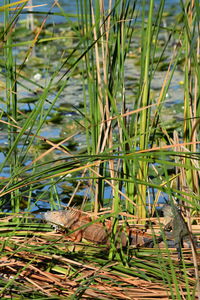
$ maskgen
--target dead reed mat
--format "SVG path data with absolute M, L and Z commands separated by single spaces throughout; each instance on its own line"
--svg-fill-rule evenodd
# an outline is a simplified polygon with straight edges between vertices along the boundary
M 84 242 L 80 243 L 69 242 L 63 234 L 52 231 L 51 227 L 45 224 L 36 223 L 24 224 L 14 228 L 14 221 L 5 222 L 5 217 L 0 228 L 1 234 L 0 242 L 1 246 L 0 272 L 1 292 L 1 297 L 6 299 L 9 298 L 17 299 L 22 295 L 31 299 L 39 297 L 58 299 L 172 299 L 172 294 L 176 295 L 176 288 L 173 279 L 173 269 L 177 278 L 179 291 L 184 299 L 188 295 L 188 291 L 185 286 L 185 276 L 187 273 L 188 286 L 190 287 L 190 291 L 194 290 L 195 284 L 194 267 L 193 269 L 191 249 L 183 249 L 184 267 L 182 270 L 178 262 L 177 254 L 175 249 L 168 250 L 156 248 L 150 249 L 140 248 L 125 250 L 123 259 L 109 261 L 106 247 Z M 200 232 L 199 228 L 195 227 L 195 232 Z M 200 258 L 200 253 L 198 250 L 198 255 Z M 162 270 L 165 265 L 165 271 Z M 166 276 L 166 269 L 168 273 Z

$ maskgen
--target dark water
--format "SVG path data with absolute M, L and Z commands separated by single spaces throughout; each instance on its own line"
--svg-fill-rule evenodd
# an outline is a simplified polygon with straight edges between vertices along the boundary
M 33 5 L 39 5 L 47 3 L 47 5 L 33 9 L 35 15 L 41 23 L 43 21 L 45 16 L 48 14 L 47 23 L 50 24 L 57 23 L 55 24 L 64 23 L 69 20 L 68 19 L 72 20 L 76 18 L 77 9 L 76 0 L 67 0 L 59 1 L 59 4 L 62 9 L 61 10 L 57 4 L 53 6 L 54 2 L 53 0 L 33 0 Z M 73 102 L 74 105 L 76 100 L 81 101 L 82 94 L 78 88 L 81 83 L 76 79 L 72 78 L 65 90 L 65 92 L 60 101 L 64 103 Z M 61 127 L 55 125 L 46 124 L 48 125 L 44 126 L 40 133 L 43 136 L 50 139 L 52 137 L 60 137 L 61 131 Z M 175 6 L 173 13 L 174 15 L 180 8 L 177 1 L 167 0 L 165 7 L 166 12 L 168 9 L 172 11 L 172 6 Z M 174 86 L 176 89 L 176 94 L 181 95 L 180 90 L 178 93 L 176 88 L 180 89 L 178 82 L 180 81 L 180 77 L 175 77 L 177 78 L 175 83 L 171 90 L 172 98 L 173 98 Z M 10 169 L 7 165 L 0 174 L 1 176 L 10 177 Z M 7 143 L 7 136 L 5 131 L 5 135 L 1 135 L 1 140 L 0 145 L 3 149 Z M 81 137 L 84 144 L 85 136 L 82 137 L 79 135 L 77 138 L 77 144 L 80 149 L 80 142 L 82 143 Z M 105 198 L 111 199 L 111 191 L 108 187 L 105 193 Z M 0 152 L 0 164 L 5 158 L 5 154 L 2 152 Z M 27 10 L 24 10 L 24 14 L 19 18 L 24 19 L 27 17 Z M 0 22 L 3 22 L 3 17 L 4 13 L 2 11 L 0 14 Z M 156 77 L 156 89 L 162 81 L 159 81 Z M 155 7 L 158 8 L 160 1 L 155 1 Z M 67 119 L 72 118 L 68 112 L 65 117 Z M 41 207 L 46 204 L 42 202 L 37 202 Z M 133 77 L 138 74 L 131 73 L 130 77 Z M 142 1 L 140 0 L 136 2 L 138 3 L 138 8 Z M 132 73 L 132 62 L 128 65 L 131 66 L 131 71 Z M 48 186 L 42 190 L 48 190 Z M 78 0 L 80 4 L 80 2 L 85 0 Z M 42 12 L 42 15 L 36 12 Z M 20 105 L 20 109 L 25 107 L 21 106 Z M 12 0 L 13 4 L 16 0 Z M 109 1 L 105 1 L 105 5 Z M 128 72 L 128 67 L 125 71 Z M 117 1 L 113 1 L 113 5 L 114 3 Z M 148 6 L 148 1 L 146 1 L 146 2 Z M 151 197 L 151 203 L 152 201 L 152 195 Z M 20 90 L 19 93 L 20 96 Z M 1 109 L 1 103 L 0 106 Z
M 36 7 L 32 9 L 30 9 L 34 11 L 35 16 L 43 18 L 45 14 L 49 13 L 48 16 L 47 23 L 61 23 L 66 22 L 66 18 L 71 18 L 71 19 L 75 18 L 71 15 L 77 13 L 77 1 L 75 0 L 70 1 L 68 0 L 63 0 L 59 1 L 59 5 L 55 4 L 55 0 L 32 0 L 32 5 L 34 6 L 39 5 L 43 5 L 45 6 Z M 175 14 L 175 10 L 179 10 L 180 8 L 180 0 L 166 0 L 165 3 L 165 9 L 168 10 L 168 9 L 173 7 L 174 9 Z M 27 9 L 25 9 L 23 14 L 24 15 L 19 18 L 25 18 L 27 14 Z M 3 22 L 3 12 L 0 12 L 0 22 Z M 160 2 L 161 1 L 157 0 L 155 2 L 155 7 L 159 6 Z M 138 0 L 137 3 L 139 8 L 142 1 L 143 0 Z M 105 5 L 105 9 L 107 7 L 108 1 L 109 0 L 104 0 Z M 14 3 L 17 1 L 15 0 L 11 0 L 10 3 Z M 44 14 L 37 14 L 37 12 L 43 12 Z M 65 16 L 63 15 L 63 11 L 67 15 Z M 113 6 L 116 2 L 117 1 L 113 1 Z M 81 1 L 83 2 L 85 0 L 78 0 Z M 148 6 L 148 1 L 146 1 L 146 2 Z
M 51 0 L 42 0 L 44 1 L 38 0 L 32 0 L 32 5 L 34 6 L 38 5 L 42 5 L 44 6 L 36 7 L 29 10 L 34 11 L 34 15 L 38 18 L 44 18 L 45 15 L 48 14 L 48 18 L 47 23 L 61 23 L 66 22 L 66 16 L 63 16 L 63 10 L 65 14 L 75 14 L 77 10 L 76 3 L 76 1 L 59 1 L 59 6 L 55 4 L 55 1 Z M 20 17 L 20 19 L 22 19 L 26 18 L 29 9 L 25 9 Z M 3 22 L 4 18 L 4 11 L 0 12 L 0 22 Z M 11 0 L 10 3 L 14 3 L 17 1 L 15 0 Z M 45 14 L 37 14 L 37 12 L 41 13 L 42 12 Z M 62 9 L 58 8 L 60 6 Z M 29 4 L 25 5 L 28 6 Z

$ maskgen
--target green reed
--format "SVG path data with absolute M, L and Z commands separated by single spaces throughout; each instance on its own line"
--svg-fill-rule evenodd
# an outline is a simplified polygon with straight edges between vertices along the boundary
M 85 131 L 87 146 L 87 152 L 85 161 L 80 157 L 75 159 L 73 164 L 80 167 L 83 178 L 89 174 L 93 208 L 96 213 L 104 205 L 105 189 L 108 184 L 112 193 L 110 204 L 115 213 L 125 210 L 137 215 L 138 219 L 143 219 L 146 215 L 146 197 L 152 184 L 149 178 L 149 174 L 154 166 L 150 161 L 154 161 L 154 147 L 159 146 L 160 142 L 157 137 L 161 132 L 169 144 L 173 142 L 161 122 L 166 96 L 180 59 L 185 59 L 185 81 L 184 124 L 184 143 L 194 143 L 187 149 L 196 153 L 195 142 L 198 137 L 197 133 L 198 125 L 198 97 L 199 93 L 198 84 L 199 73 L 197 52 L 198 46 L 194 49 L 193 44 L 197 42 L 196 33 L 198 22 L 198 3 L 191 7 L 187 15 L 182 2 L 183 9 L 181 26 L 176 23 L 177 28 L 170 27 L 162 28 L 163 14 L 165 1 L 160 1 L 159 5 L 155 11 L 155 1 L 142 1 L 139 10 L 137 1 L 116 1 L 114 5 L 110 0 L 106 8 L 103 1 L 90 2 L 86 1 L 77 2 L 77 17 L 79 29 L 76 33 L 79 39 L 77 45 L 62 62 L 58 60 L 58 65 L 43 88 L 36 105 L 28 117 L 21 124 L 20 130 L 15 127 L 19 115 L 17 87 L 22 77 L 21 71 L 26 61 L 16 70 L 13 55 L 12 29 L 20 12 L 18 11 L 8 23 L 9 12 L 5 9 L 5 25 L 4 34 L 7 38 L 4 47 L 7 73 L 6 82 L 6 99 L 7 107 L 6 111 L 9 117 L 8 134 L 9 145 L 6 157 L 1 166 L 1 171 L 9 161 L 11 165 L 12 175 L 8 184 L 2 193 L 12 190 L 10 186 L 17 186 L 12 191 L 18 190 L 20 175 L 31 169 L 30 185 L 32 178 L 43 178 L 43 173 L 39 172 L 40 160 L 36 151 L 31 167 L 24 167 L 30 149 L 42 139 L 39 135 L 40 131 L 77 66 L 81 66 L 84 95 L 84 109 L 82 113 Z M 126 92 L 126 65 L 129 53 L 134 50 L 137 54 L 137 46 L 142 52 L 138 55 L 139 63 L 139 77 L 133 93 L 128 102 Z M 177 44 L 172 53 L 167 70 L 163 74 L 163 84 L 160 92 L 156 99 L 151 94 L 151 86 L 158 67 L 167 49 L 171 50 L 170 41 L 173 35 L 177 40 Z M 187 165 L 187 183 L 194 192 L 198 193 L 198 167 L 191 163 L 191 159 L 186 159 L 183 166 Z M 63 81 L 47 109 L 43 109 L 54 82 L 59 82 L 60 73 Z M 159 35 L 168 33 L 168 37 L 160 51 Z M 52 177 L 59 176 L 60 172 L 69 172 L 68 163 L 65 170 L 61 167 L 52 173 Z M 25 135 L 26 139 L 19 157 L 18 146 Z M 162 159 L 162 164 L 167 164 L 168 153 L 166 150 L 166 161 Z M 161 187 L 153 182 L 160 192 Z M 50 168 L 46 167 L 46 178 Z M 61 151 L 65 153 L 67 149 L 63 147 Z M 72 61 L 70 68 L 65 67 Z M 189 101 L 192 94 L 194 101 Z M 27 46 L 32 41 L 27 40 Z M 183 148 L 176 150 L 182 152 Z M 29 54 L 31 48 L 27 48 Z M 30 78 L 24 78 L 29 82 Z M 38 42 L 36 37 L 34 43 Z
M 38 44 L 44 42 L 35 32 L 33 40 L 27 38 L 25 59 L 17 68 L 13 48 L 24 46 L 24 41 L 16 44 L 13 40 L 15 34 L 14 29 L 25 4 L 11 16 L 7 6 L 4 10 L 5 22 L 1 41 L 3 45 L 6 71 L 5 106 L 2 112 L 2 119 L 7 121 L 8 146 L 0 168 L 1 173 L 7 165 L 10 169 L 10 175 L 1 185 L 2 208 L 10 200 L 10 209 L 14 212 L 34 209 L 40 201 L 47 201 L 53 209 L 61 206 L 57 188 L 58 184 L 63 183 L 73 184 L 74 192 L 79 191 L 80 182 L 88 183 L 90 198 L 84 205 L 93 209 L 96 214 L 102 208 L 111 207 L 113 219 L 113 228 L 110 251 L 107 260 L 102 261 L 94 256 L 89 257 L 89 262 L 99 263 L 99 269 L 113 258 L 120 263 L 111 269 L 132 276 L 138 276 L 149 281 L 156 278 L 168 288 L 173 299 L 181 299 L 181 289 L 184 282 L 188 296 L 191 292 L 190 280 L 187 276 L 187 264 L 183 265 L 184 278 L 177 279 L 177 267 L 167 251 L 169 257 L 165 258 L 159 249 L 152 249 L 149 256 L 139 250 L 135 258 L 121 250 L 116 249 L 115 235 L 119 220 L 118 215 L 122 212 L 127 212 L 136 216 L 135 222 L 144 223 L 146 217 L 151 217 L 159 201 L 168 196 L 171 202 L 175 197 L 188 208 L 188 220 L 190 211 L 194 213 L 199 212 L 199 164 L 197 143 L 199 138 L 198 130 L 199 126 L 199 38 L 198 34 L 200 17 L 198 1 L 180 1 L 181 9 L 179 18 L 165 26 L 164 14 L 166 1 L 161 0 L 157 6 L 156 1 L 109 1 L 106 8 L 104 1 L 77 1 L 77 22 L 73 33 L 76 37 L 76 45 L 66 50 L 49 72 L 47 80 L 43 86 L 24 75 L 22 70 L 29 61 L 31 50 L 34 45 L 37 51 Z M 83 85 L 84 109 L 77 108 L 82 117 L 79 129 L 72 134 L 68 134 L 61 142 L 53 142 L 40 135 L 42 129 L 69 81 L 76 73 L 79 66 Z M 183 121 L 179 127 L 179 132 L 168 129 L 165 120 L 165 104 L 174 74 L 179 68 L 184 70 L 184 104 Z M 27 83 L 33 84 L 32 92 L 41 87 L 37 102 L 28 116 L 20 119 L 18 88 L 22 78 Z M 80 133 L 85 134 L 86 151 L 80 154 L 65 147 L 65 141 Z M 155 95 L 152 91 L 153 81 L 165 55 L 167 55 L 167 66 L 162 74 L 163 80 L 159 93 Z M 130 79 L 135 82 L 131 95 L 127 96 L 127 64 L 138 71 L 138 75 Z M 60 151 L 64 158 L 48 158 L 49 152 L 45 150 L 41 153 L 36 146 L 42 142 L 50 147 L 50 152 Z M 193 254 L 196 280 L 198 282 L 198 267 Z M 40 188 L 47 186 L 50 191 L 46 189 L 39 194 L 34 193 Z M 110 191 L 109 200 L 104 198 L 108 186 Z M 147 206 L 152 190 L 154 191 L 152 203 Z M 72 26 L 71 22 L 61 8 L 61 13 Z M 45 23 L 38 26 L 42 34 L 45 27 Z M 55 41 L 52 36 L 48 41 L 52 46 Z M 131 62 L 129 57 L 132 53 L 136 56 Z M 56 84 L 56 89 L 52 96 L 51 91 Z M 165 35 L 164 41 L 159 37 Z M 66 252 L 59 250 L 60 255 Z
M 4 13 L 4 32 L 2 36 L 5 42 L 4 45 L 5 72 L 6 76 L 5 78 L 6 92 L 5 91 L 6 113 L 8 117 L 10 125 L 8 125 L 8 149 L 12 149 L 12 155 L 10 158 L 9 166 L 10 170 L 10 175 L 14 177 L 14 175 L 19 166 L 19 162 L 17 152 L 17 148 L 12 146 L 16 143 L 15 142 L 17 130 L 15 126 L 18 115 L 17 106 L 18 106 L 17 101 L 18 101 L 17 96 L 17 87 L 16 68 L 16 64 L 15 59 L 13 55 L 12 40 L 12 32 L 15 26 L 17 19 L 26 3 L 23 3 L 21 7 L 17 13 L 11 18 L 10 12 L 9 11 L 9 7 L 10 1 L 4 1 L 5 6 Z M 18 189 L 11 194 L 11 204 L 12 210 L 18 212 L 20 208 L 20 195 Z M 14 179 L 14 183 L 18 181 L 18 177 Z

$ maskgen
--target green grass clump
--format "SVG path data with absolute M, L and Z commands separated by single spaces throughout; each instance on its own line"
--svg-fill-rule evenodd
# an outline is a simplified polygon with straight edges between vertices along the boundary
M 124 0 L 112 1 L 77 1 L 73 14 L 68 14 L 59 3 L 53 2 L 45 12 L 38 12 L 39 7 L 26 8 L 28 0 L 12 3 L 6 0 L 0 7 L 4 20 L 0 27 L 0 67 L 1 71 L 0 84 L 0 123 L 2 136 L 0 174 L 0 205 L 3 216 L 14 214 L 14 218 L 2 224 L 2 275 L 0 284 L 3 297 L 23 294 L 27 298 L 58 297 L 84 299 L 90 295 L 95 299 L 124 299 L 150 297 L 156 292 L 160 297 L 172 299 L 195 299 L 195 291 L 199 291 L 198 259 L 193 252 L 192 264 L 187 254 L 180 269 L 175 256 L 168 250 L 153 249 L 120 251 L 116 250 L 116 236 L 118 225 L 122 220 L 142 226 L 154 216 L 157 205 L 165 199 L 179 202 L 184 209 L 190 230 L 198 225 L 199 201 L 199 100 L 200 94 L 199 45 L 200 1 L 179 1 L 176 9 L 163 0 L 137 1 Z M 46 233 L 50 228 L 30 217 L 30 213 L 37 216 L 48 209 L 57 209 L 67 205 L 74 205 L 93 212 L 96 217 L 103 211 L 111 212 L 112 232 L 110 250 L 98 246 L 81 244 L 83 248 L 74 251 L 72 246 L 62 235 Z M 52 15 L 65 17 L 63 24 L 55 24 L 49 21 Z M 31 27 L 27 27 L 24 20 L 19 17 L 26 15 L 31 17 Z M 149 289 L 146 294 L 137 289 L 148 282 Z M 194 269 L 193 279 L 189 270 L 193 265 Z M 124 287 L 130 291 L 126 293 Z

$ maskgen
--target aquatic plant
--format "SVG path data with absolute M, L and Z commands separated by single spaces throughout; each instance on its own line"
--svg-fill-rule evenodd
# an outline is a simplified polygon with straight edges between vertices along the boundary
M 195 252 L 185 252 L 180 272 L 176 254 L 172 255 L 170 249 L 117 249 L 115 238 L 119 222 L 142 226 L 149 220 L 153 236 L 163 227 L 155 209 L 166 199 L 180 204 L 184 207 L 189 229 L 198 224 L 198 218 L 193 218 L 199 211 L 199 103 L 199 1 L 180 1 L 180 8 L 170 7 L 166 1 L 131 1 L 127 0 L 107 1 L 76 1 L 76 13 L 70 14 L 56 1 L 44 12 L 36 11 L 37 7 L 26 9 L 27 1 L 6 2 L 0 8 L 4 15 L 4 23 L 1 27 L 1 78 L 0 87 L 3 92 L 1 99 L 2 158 L 0 167 L 1 177 L 0 204 L 4 217 L 1 221 L 2 235 L 2 256 L 4 260 L 0 266 L 4 275 L 0 280 L 2 296 L 19 292 L 22 287 L 20 280 L 26 281 L 28 290 L 23 288 L 24 295 L 29 298 L 54 295 L 71 296 L 77 299 L 93 295 L 92 299 L 105 296 L 109 299 L 110 294 L 119 299 L 141 298 L 146 297 L 146 293 L 137 295 L 134 285 L 142 286 L 148 281 L 153 294 L 155 288 L 162 289 L 164 298 L 180 299 L 184 296 L 195 300 L 195 292 L 199 290 L 198 258 Z M 96 218 L 102 214 L 112 216 L 112 229 L 110 249 L 101 254 L 102 246 L 82 245 L 83 249 L 74 252 L 61 235 L 49 235 L 50 227 L 28 217 L 34 213 L 38 214 L 47 209 L 57 209 L 64 205 L 78 205 L 83 209 L 92 211 Z M 34 16 L 34 28 L 27 28 L 21 16 L 30 14 Z M 53 15 L 60 15 L 66 20 L 61 24 L 55 24 L 47 21 Z M 78 91 L 72 100 L 73 93 L 68 88 L 72 84 Z M 195 281 L 189 270 L 194 265 Z M 130 294 L 125 294 L 123 284 L 128 287 Z M 46 287 L 41 286 L 41 280 L 46 281 Z M 32 286 L 37 287 L 37 292 L 32 293 Z M 69 290 L 61 281 L 66 280 Z M 60 136 L 53 136 L 57 129 Z M 10 271 L 13 277 L 5 277 Z M 153 219 L 157 227 L 150 223 Z

